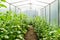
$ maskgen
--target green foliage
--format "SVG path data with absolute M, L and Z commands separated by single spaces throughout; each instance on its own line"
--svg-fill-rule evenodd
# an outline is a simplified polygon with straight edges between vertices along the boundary
M 29 17 L 26 15 L 22 13 L 18 14 L 14 13 L 10 11 L 5 12 L 7 13 L 0 12 L 0 40 L 24 40 L 24 36 L 26 33 L 28 29 L 28 25 L 32 25 L 34 27 L 35 31 L 37 34 L 39 40 L 60 40 L 60 28 L 57 26 L 51 26 L 47 23 L 45 19 L 39 18 L 41 17 L 37 16 L 33 18 Z
M 41 40 L 60 40 L 60 28 L 57 26 L 51 26 L 44 20 L 46 19 L 43 19 L 37 16 L 38 17 L 33 18 L 33 23 L 32 23 L 35 30 L 38 36 L 38 39 Z
M 1 0 L 0 5 L 0 9 L 1 7 L 8 8 L 3 4 L 2 3 L 2 2 L 6 2 L 6 0 Z
M 0 39 L 3 40 L 15 40 L 19 39 L 20 40 L 24 40 L 24 36 L 27 31 L 27 27 L 28 29 L 27 25 L 28 26 L 25 21 L 27 19 L 26 15 L 22 14 L 16 15 L 18 14 L 12 13 L 10 10 L 8 13 L 8 11 L 5 13 L 0 13 Z
M 0 7 L 3 7 L 7 8 L 4 4 L 0 4 Z
M 1 0 L 2 2 L 6 2 L 6 0 Z

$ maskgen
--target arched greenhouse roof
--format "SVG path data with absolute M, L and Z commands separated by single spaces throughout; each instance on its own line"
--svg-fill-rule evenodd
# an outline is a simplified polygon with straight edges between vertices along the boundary
M 27 7 L 34 8 L 42 8 L 56 1 L 57 0 L 7 0 L 7 3 L 11 5 L 15 6 L 19 8 L 29 8 Z

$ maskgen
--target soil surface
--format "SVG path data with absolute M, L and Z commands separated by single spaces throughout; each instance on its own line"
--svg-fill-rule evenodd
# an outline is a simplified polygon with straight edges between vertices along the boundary
M 35 31 L 34 33 L 34 28 L 31 26 L 29 26 L 28 30 L 25 36 L 25 40 L 38 40 L 37 37 L 37 35 Z

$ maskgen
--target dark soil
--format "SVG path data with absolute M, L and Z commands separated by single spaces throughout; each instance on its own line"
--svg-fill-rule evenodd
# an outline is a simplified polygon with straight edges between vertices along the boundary
M 37 35 L 35 31 L 34 33 L 34 28 L 31 26 L 29 26 L 28 30 L 25 36 L 25 40 L 38 40 L 37 37 Z

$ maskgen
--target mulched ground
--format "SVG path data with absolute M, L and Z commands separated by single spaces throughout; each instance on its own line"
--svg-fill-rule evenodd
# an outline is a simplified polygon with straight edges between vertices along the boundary
M 28 30 L 25 36 L 25 40 L 38 40 L 36 32 L 34 32 L 34 29 L 31 25 L 28 29 Z

